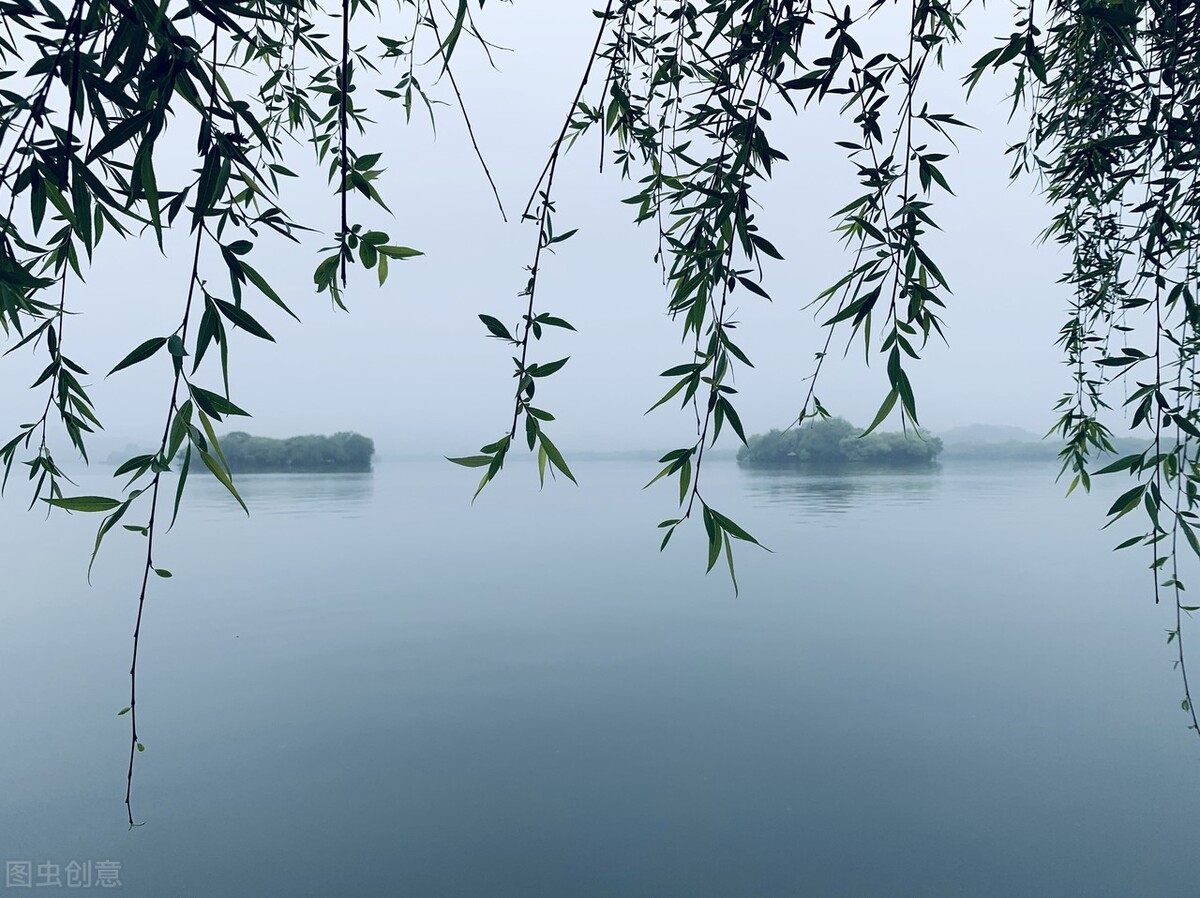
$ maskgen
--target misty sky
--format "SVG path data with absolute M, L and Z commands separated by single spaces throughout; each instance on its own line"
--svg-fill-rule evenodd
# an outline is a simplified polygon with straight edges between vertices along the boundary
M 455 71 L 511 221 L 502 222 L 454 107 L 440 107 L 436 139 L 420 114 L 406 127 L 400 106 L 376 102 L 377 128 L 353 143 L 360 152 L 384 151 L 388 170 L 380 187 L 396 216 L 357 202 L 350 216 L 426 253 L 423 258 L 394 266 L 386 287 L 377 289 L 373 273 L 352 273 L 348 315 L 334 310 L 312 285 L 318 238 L 302 249 L 269 239 L 252 259 L 304 319 L 299 325 L 251 292 L 247 305 L 279 339 L 273 345 L 233 332 L 231 398 L 255 416 L 230 422 L 238 429 L 274 436 L 353 429 L 372 436 L 383 454 L 414 451 L 467 454 L 504 433 L 511 416 L 511 360 L 503 345 L 485 338 L 481 311 L 514 325 L 525 307 L 519 297 L 537 236 L 533 225 L 516 222 L 570 101 L 597 23 L 586 3 L 522 0 L 489 5 L 479 21 L 486 35 L 503 47 L 492 70 L 477 47 L 462 42 Z M 1022 122 L 1007 124 L 1003 77 L 984 82 L 965 113 L 960 77 L 1007 27 L 1003 10 L 975 10 L 986 17 L 964 49 L 953 52 L 932 106 L 959 114 L 982 130 L 958 134 L 961 153 L 944 167 L 958 197 L 942 197 L 934 214 L 945 232 L 926 239 L 955 292 L 945 316 L 950 347 L 933 344 L 911 370 L 922 424 L 936 431 L 975 422 L 1011 424 L 1042 432 L 1054 422 L 1053 403 L 1069 384 L 1054 343 L 1063 315 L 1065 291 L 1056 282 L 1066 260 L 1035 238 L 1050 216 L 1029 181 L 1010 186 L 1004 148 L 1021 137 Z M 563 450 L 680 447 L 694 439 L 694 417 L 674 405 L 642 415 L 670 384 L 657 373 L 690 358 L 678 325 L 667 317 L 661 275 L 652 260 L 654 233 L 631 225 L 631 207 L 618 202 L 636 191 L 610 169 L 597 173 L 598 146 L 588 138 L 565 157 L 556 187 L 557 228 L 581 230 L 544 264 L 537 308 L 571 320 L 579 333 L 554 332 L 536 348 L 535 359 L 572 358 L 562 372 L 540 383 L 538 404 L 559 416 L 549 432 Z M 843 272 L 850 258 L 831 232 L 830 214 L 858 193 L 853 170 L 832 141 L 855 136 L 852 124 L 821 108 L 794 117 L 777 103 L 771 138 L 791 159 L 759 193 L 761 230 L 788 259 L 770 264 L 766 283 L 774 303 L 738 291 L 739 342 L 757 366 L 737 373 L 741 417 L 749 433 L 786 426 L 796 415 L 824 333 L 808 302 Z M 99 376 L 143 339 L 172 332 L 182 309 L 188 261 L 182 229 L 161 257 L 151 239 L 123 247 L 106 238 L 88 285 L 71 287 L 69 303 L 79 313 L 65 328 L 66 352 L 92 372 L 93 394 L 111 443 L 158 444 L 171 376 L 166 355 L 105 380 Z M 842 361 L 843 336 L 816 392 L 830 411 L 865 425 L 888 390 L 881 357 L 865 368 L 859 342 Z M 4 360 L 9 385 L 0 408 L 6 432 L 39 413 L 44 397 L 20 390 L 46 362 L 14 355 Z M 337 202 L 320 177 L 291 208 L 299 219 L 330 234 L 337 228 Z M 206 268 L 216 294 L 228 299 L 227 276 L 218 260 Z M 372 39 L 366 17 L 356 23 L 356 44 Z M 220 377 L 212 370 L 196 382 L 217 390 Z M 450 101 L 449 84 L 427 84 L 432 93 Z M 186 170 L 190 141 L 180 136 L 180 165 Z

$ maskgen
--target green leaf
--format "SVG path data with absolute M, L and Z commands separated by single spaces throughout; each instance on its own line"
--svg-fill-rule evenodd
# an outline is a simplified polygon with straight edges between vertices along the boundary
M 1146 489 L 1146 484 L 1140 484 L 1123 493 L 1105 514 L 1113 517 L 1113 522 L 1133 510 L 1139 503 Z
M 658 376 L 667 377 L 672 377 L 687 374 L 691 374 L 699 370 L 705 366 L 695 363 L 690 363 L 676 366 L 663 372 Z
M 660 470 L 653 478 L 642 487 L 643 490 L 648 488 L 661 479 L 673 473 L 680 468 L 682 463 L 679 464 L 667 465 Z
M 369 270 L 374 268 L 380 258 L 387 258 L 385 257 L 380 257 L 376 249 L 369 243 L 362 240 L 359 244 L 359 255 L 360 261 L 364 268 Z
M 242 308 L 225 301 L 218 299 L 215 302 L 223 315 L 236 326 L 259 338 L 274 342 L 273 336 L 247 312 Z
M 246 514 L 249 514 L 248 508 L 233 483 L 228 472 L 220 462 L 210 454 L 202 451 L 201 456 L 202 460 L 208 469 L 236 500 Z
M 382 156 L 382 153 L 373 153 L 360 156 L 354 161 L 354 167 L 358 172 L 369 172 Z
M 1182 517 L 1178 517 L 1178 522 L 1185 535 L 1190 547 L 1195 554 L 1200 558 L 1200 542 L 1194 529 Z
M 723 398 L 719 398 L 718 403 L 723 409 L 726 418 L 734 429 L 739 438 L 743 444 L 747 444 L 747 439 L 740 419 L 733 405 Z
M 758 540 L 751 535 L 732 520 L 714 510 L 708 509 L 718 527 L 732 536 L 740 540 L 748 542 L 765 549 Z
M 553 374 L 562 368 L 570 358 L 568 357 L 556 361 L 543 364 L 535 364 L 529 367 L 528 372 L 532 377 L 544 377 Z
M 531 451 L 535 448 L 536 442 L 536 436 L 540 429 L 537 423 L 537 419 L 533 415 L 526 414 L 525 419 L 525 424 L 528 447 Z
M 136 114 L 127 119 L 121 120 L 93 145 L 85 161 L 89 165 L 99 158 L 108 154 L 130 140 L 149 123 L 153 113 L 149 111 L 144 111 Z
M 1140 469 L 1144 461 L 1144 453 L 1138 453 L 1125 456 L 1099 470 L 1095 471 L 1092 476 L 1096 476 L 1123 471 L 1133 472 Z
M 867 429 L 860 434 L 859 438 L 865 437 L 879 427 L 892 411 L 899 395 L 898 389 L 893 388 L 889 393 L 881 405 L 875 417 Z
M 491 464 L 492 460 L 492 456 L 486 455 L 475 455 L 477 456 L 457 457 L 446 457 L 446 460 L 458 465 L 466 467 L 483 467 Z
M 182 497 L 190 468 L 190 461 L 193 447 L 189 444 L 185 452 L 175 493 L 171 520 L 168 526 L 168 530 L 172 529 L 178 516 Z
M 118 467 L 114 472 L 113 476 L 118 477 L 124 474 L 138 469 L 145 470 L 149 468 L 155 457 L 154 455 L 139 455 L 129 459 Z
M 221 395 L 189 384 L 190 393 L 197 406 L 208 415 L 220 421 L 222 415 L 245 416 L 250 417 L 249 413 L 245 411 Z
M 206 437 L 217 457 L 225 468 L 229 468 L 228 462 L 220 446 L 210 419 L 203 409 L 197 407 L 196 411 L 203 429 L 203 435 L 193 427 L 189 426 L 189 434 L 192 443 L 200 451 L 207 451 L 201 436 Z
M 141 362 L 151 357 L 169 341 L 167 337 L 156 337 L 145 341 L 133 350 L 109 372 L 109 375 Z
M 405 259 L 423 255 L 423 252 L 407 247 L 388 245 L 376 247 L 380 254 L 392 259 Z
M 468 0 L 458 0 L 458 9 L 453 23 L 447 35 L 438 48 L 437 52 L 443 58 L 443 71 L 447 69 L 452 55 L 463 30 L 468 10 Z
M 61 497 L 44 499 L 49 505 L 70 511 L 83 512 L 106 512 L 116 508 L 122 504 L 119 500 L 97 496 L 78 496 L 76 497 Z
M 549 461 L 553 465 L 573 482 L 577 484 L 576 478 L 570 470 L 565 460 L 557 448 L 545 434 L 544 432 L 539 432 L 538 437 L 539 442 L 542 448 L 545 452 Z
M 288 314 L 298 321 L 299 319 L 286 303 L 282 300 L 278 294 L 258 272 L 247 263 L 242 260 L 241 269 L 248 279 L 257 289 Z M 333 258 L 333 269 L 336 269 L 337 257 Z M 318 275 L 322 272 L 319 266 Z
M 722 533 L 724 553 L 730 576 L 734 588 L 735 598 L 739 593 L 739 588 L 736 576 L 732 550 L 728 533 Z
M 739 276 L 736 281 L 751 292 L 769 300 L 771 297 L 761 286 L 748 278 Z
M 192 400 L 188 399 L 177 410 L 171 426 L 169 443 L 166 457 L 168 461 L 173 459 L 187 434 L 187 428 L 190 423 L 193 407 Z
M 662 397 L 643 414 L 648 414 L 668 401 L 687 385 L 691 382 L 691 378 L 684 378 L 671 387 Z
M 88 567 L 88 574 L 89 578 L 103 540 L 105 536 L 122 518 L 137 497 L 141 494 L 142 490 L 134 490 L 128 496 L 125 501 L 120 504 L 113 513 L 106 517 L 97 531 Z
M 1178 427 L 1187 434 L 1194 437 L 1200 438 L 1200 430 L 1185 417 L 1177 414 L 1172 416 L 1172 418 Z
M 770 241 L 756 234 L 751 234 L 750 239 L 754 246 L 767 255 L 778 260 L 783 260 L 783 257 Z
M 664 551 L 669 542 L 671 537 L 675 531 L 675 525 L 671 525 L 666 531 L 660 544 L 660 552 Z
M 706 573 L 711 571 L 720 555 L 722 544 L 722 538 L 720 528 L 716 526 L 711 511 L 707 506 L 703 506 L 702 510 L 704 523 L 708 537 L 708 561 Z
M 143 193 L 153 229 L 160 249 L 162 248 L 162 232 L 161 211 L 152 155 L 152 145 L 146 140 L 142 145 L 135 160 L 134 168 Z
M 572 325 L 563 319 L 546 314 L 538 315 L 536 319 L 542 325 L 562 328 L 574 331 L 576 330 Z
M 479 318 L 489 331 L 492 336 L 501 339 L 516 342 L 506 327 L 495 317 L 489 315 L 479 314 Z

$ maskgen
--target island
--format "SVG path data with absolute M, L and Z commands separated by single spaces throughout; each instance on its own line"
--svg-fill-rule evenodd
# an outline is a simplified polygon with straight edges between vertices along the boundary
M 308 435 L 277 439 L 255 436 L 240 431 L 230 433 L 221 438 L 220 443 L 231 470 L 236 473 L 292 472 L 314 473 L 337 472 L 370 472 L 374 446 L 372 439 L 353 432 L 341 432 L 331 435 Z
M 776 430 L 754 435 L 738 450 L 737 459 L 740 463 L 755 465 L 797 464 L 802 463 L 829 465 L 860 464 L 895 466 L 926 465 L 932 463 L 943 449 L 939 438 L 923 431 L 897 432 L 875 432 L 862 436 L 862 429 L 839 417 L 808 422 L 785 431 Z

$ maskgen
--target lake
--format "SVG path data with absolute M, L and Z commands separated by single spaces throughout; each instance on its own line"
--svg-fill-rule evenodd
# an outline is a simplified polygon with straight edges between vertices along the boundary
M 1153 604 L 1146 557 L 1110 549 L 1129 533 L 1099 530 L 1110 493 L 1064 499 L 1052 466 L 950 464 L 924 471 L 854 474 L 756 471 L 717 461 L 705 473 L 705 496 L 774 551 L 738 546 L 739 597 L 721 565 L 705 577 L 702 525 L 682 529 L 661 555 L 655 523 L 674 514 L 670 485 L 642 491 L 653 464 L 624 461 L 577 462 L 580 489 L 559 481 L 538 492 L 535 471 L 517 458 L 501 479 L 470 504 L 476 474 L 439 461 L 380 463 L 371 475 L 244 475 L 239 482 L 253 513 L 248 519 L 211 479 L 195 478 L 178 526 L 160 542 L 154 563 L 175 573 L 150 585 L 139 665 L 139 727 L 145 746 L 134 780 L 134 814 L 146 824 L 129 832 L 124 807 L 129 659 L 142 538 L 111 533 L 88 586 L 85 572 L 97 517 L 25 514 L 19 482 L 0 507 L 6 562 L 0 608 L 0 857 L 49 877 L 55 868 L 115 861 L 126 896 L 1062 896 L 1195 895 L 1199 886 L 1200 739 L 1189 731 L 1166 637 L 1174 612 Z M 79 493 L 108 491 L 104 471 L 82 477 Z

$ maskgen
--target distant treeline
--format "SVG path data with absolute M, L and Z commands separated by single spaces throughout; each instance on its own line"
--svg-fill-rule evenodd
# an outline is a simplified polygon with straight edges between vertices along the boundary
M 331 436 L 317 435 L 297 436 L 285 439 L 277 439 L 253 436 L 243 432 L 233 432 L 221 438 L 221 447 L 233 472 L 357 472 L 370 471 L 374 445 L 371 439 L 353 432 L 341 432 Z
M 862 430 L 840 417 L 810 422 L 787 431 L 772 430 L 765 434 L 754 435 L 738 452 L 737 461 L 752 464 L 809 463 L 826 464 L 866 463 L 888 465 L 927 464 L 935 460 L 942 449 L 941 439 L 926 433 L 875 432 L 861 437 Z
M 947 444 L 944 451 L 944 459 L 951 461 L 1054 461 L 1064 445 L 1057 441 L 1012 441 L 997 442 L 967 442 Z M 1114 438 L 1113 443 L 1117 456 L 1123 456 L 1144 451 L 1147 447 L 1146 441 L 1129 438 Z M 1097 453 L 1097 457 L 1104 457 L 1105 453 Z
M 1062 447 L 1061 443 L 1022 441 L 1013 440 L 1000 442 L 965 442 L 946 445 L 944 457 L 950 460 L 1042 461 L 1055 460 Z

